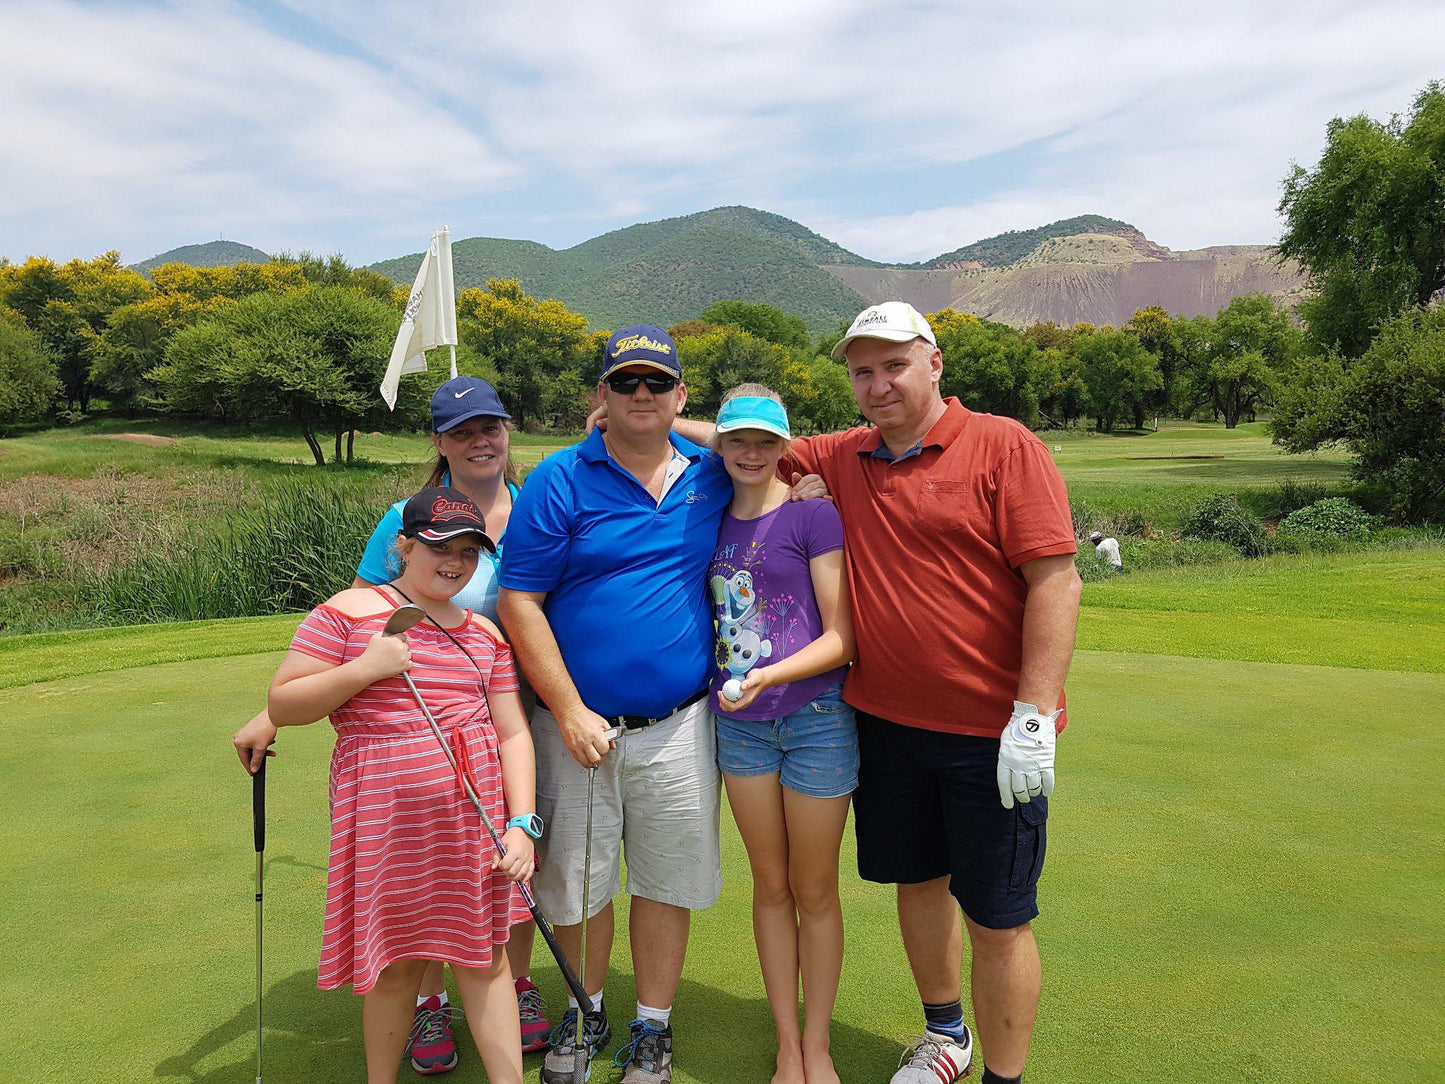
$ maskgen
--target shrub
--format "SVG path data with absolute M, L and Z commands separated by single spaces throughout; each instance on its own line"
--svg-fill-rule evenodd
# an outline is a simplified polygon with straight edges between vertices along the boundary
M 1269 551 L 1269 540 L 1262 520 L 1242 507 L 1236 495 L 1231 493 L 1217 493 L 1207 498 L 1194 508 L 1185 525 L 1184 535 L 1193 538 L 1227 543 L 1247 556 L 1259 556 Z
M 1098 509 L 1087 503 L 1081 501 L 1070 504 L 1075 536 L 1080 539 L 1086 539 L 1091 532 L 1096 530 L 1115 537 L 1147 537 L 1151 525 L 1143 513 L 1136 509 L 1125 509 L 1109 512 Z
M 1289 514 L 1279 525 L 1280 534 L 1312 534 L 1359 540 L 1366 538 L 1377 523 L 1375 518 L 1347 499 L 1339 496 L 1316 501 Z
M 385 505 L 357 494 L 291 481 L 278 486 L 259 507 L 235 516 L 228 535 L 206 539 L 188 548 L 161 545 L 95 576 L 86 589 L 98 612 L 110 623 L 143 623 L 266 615 L 307 610 L 352 584 L 357 560 Z

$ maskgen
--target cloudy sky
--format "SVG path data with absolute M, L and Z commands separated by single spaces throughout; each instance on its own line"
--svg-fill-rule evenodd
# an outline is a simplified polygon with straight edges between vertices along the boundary
M 1290 160 L 1313 164 L 1332 116 L 1402 112 L 1428 80 L 1445 77 L 1445 13 L 1439 0 L 1391 3 L 1273 0 L 1181 2 L 878 3 L 813 0 L 611 0 L 607 3 L 296 0 L 90 3 L 0 0 L 0 257 L 91 255 L 115 247 L 131 262 L 175 246 L 223 237 L 274 250 L 340 251 L 356 263 L 419 250 L 434 227 L 449 222 L 455 238 L 484 235 L 534 239 L 562 249 L 611 228 L 732 203 L 784 213 L 869 258 L 923 259 L 984 236 L 1088 212 L 1126 219 L 1171 248 L 1273 241 L 1280 230 L 1274 207 Z

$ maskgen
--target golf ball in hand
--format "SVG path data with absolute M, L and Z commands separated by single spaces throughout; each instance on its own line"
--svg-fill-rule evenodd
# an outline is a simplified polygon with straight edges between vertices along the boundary
M 734 678 L 726 681 L 722 688 L 722 694 L 727 700 L 734 701 L 740 700 L 743 694 L 741 682 Z

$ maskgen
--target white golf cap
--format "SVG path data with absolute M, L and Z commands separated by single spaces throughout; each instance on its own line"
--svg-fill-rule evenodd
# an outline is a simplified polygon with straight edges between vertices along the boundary
M 845 336 L 834 348 L 832 356 L 835 361 L 844 355 L 849 344 L 857 338 L 874 338 L 898 343 L 907 342 L 919 337 L 936 347 L 936 338 L 927 320 L 909 303 L 898 301 L 890 301 L 871 306 L 858 314 Z

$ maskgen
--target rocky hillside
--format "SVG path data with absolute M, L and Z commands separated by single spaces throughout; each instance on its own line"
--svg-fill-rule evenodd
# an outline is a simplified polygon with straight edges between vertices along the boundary
M 1120 325 L 1142 306 L 1159 305 L 1178 315 L 1213 315 L 1238 295 L 1261 291 L 1288 305 L 1297 301 L 1306 283 L 1297 266 L 1279 263 L 1271 246 L 1226 246 L 1174 253 L 1125 223 L 1091 226 L 1085 233 L 1061 234 L 1054 230 L 1078 219 L 1026 232 L 1042 235 L 1035 247 L 1005 266 L 987 266 L 958 256 L 989 242 L 948 253 L 923 265 L 868 268 L 838 264 L 825 269 L 871 301 L 904 299 L 926 312 L 950 307 L 1019 327 L 1048 320 L 1067 326 L 1079 322 Z

